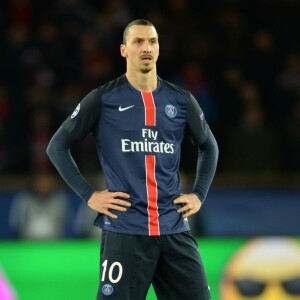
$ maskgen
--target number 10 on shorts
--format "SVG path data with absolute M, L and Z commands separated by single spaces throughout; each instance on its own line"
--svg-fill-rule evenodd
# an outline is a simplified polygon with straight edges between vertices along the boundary
M 105 260 L 102 265 L 103 269 L 102 270 L 102 274 L 101 281 L 105 281 L 107 272 L 108 270 L 108 279 L 111 283 L 115 283 L 119 282 L 122 276 L 123 272 L 123 268 L 120 262 L 113 262 L 109 267 L 108 262 L 108 260 Z M 115 278 L 113 276 L 114 274 Z M 114 270 L 115 268 L 115 272 Z

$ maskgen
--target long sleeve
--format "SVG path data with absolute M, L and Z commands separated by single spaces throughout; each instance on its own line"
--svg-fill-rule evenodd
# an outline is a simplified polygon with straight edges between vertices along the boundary
M 198 149 L 198 156 L 196 172 L 196 178 L 194 184 L 193 191 L 198 197 L 201 201 L 203 203 L 206 197 L 212 181 L 214 177 L 217 165 L 218 155 L 218 146 L 216 141 L 210 129 L 206 140 Z
M 51 139 L 47 148 L 47 153 L 50 159 L 64 180 L 81 198 L 87 202 L 95 190 L 89 185 L 80 172 L 76 163 L 71 154 L 71 150 L 74 145 L 82 140 L 89 132 L 93 132 L 95 129 L 95 125 L 101 114 L 101 97 L 98 92 L 98 90 L 93 90 L 80 102 L 71 116 L 68 117 Z
M 68 138 L 68 134 L 63 126 L 61 126 L 54 135 L 51 140 L 47 148 L 47 153 L 50 159 L 58 171 L 65 181 L 81 198 L 87 202 L 95 190 L 89 185 L 80 172 L 78 168 L 76 163 L 73 158 L 70 151 L 73 145 Z
M 206 197 L 211 184 L 214 177 L 217 165 L 219 151 L 218 146 L 213 134 L 210 129 L 205 119 L 204 114 L 198 103 L 196 99 L 191 95 L 189 108 L 188 112 L 187 123 L 187 127 L 188 133 L 193 143 L 198 149 L 198 155 L 196 172 L 196 176 L 193 188 L 193 193 L 197 194 L 198 197 L 201 201 L 203 203 Z

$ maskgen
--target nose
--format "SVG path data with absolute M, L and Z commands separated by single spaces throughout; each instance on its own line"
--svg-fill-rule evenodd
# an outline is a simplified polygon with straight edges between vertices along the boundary
M 144 44 L 143 51 L 144 52 L 148 53 L 152 51 L 152 49 L 150 44 L 147 40 Z

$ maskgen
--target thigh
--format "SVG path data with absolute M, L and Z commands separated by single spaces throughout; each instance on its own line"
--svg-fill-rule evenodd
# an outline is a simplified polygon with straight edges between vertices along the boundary
M 162 252 L 156 273 L 153 281 L 153 285 L 159 300 L 186 300 L 210 300 L 210 295 L 209 288 L 204 268 L 198 249 L 197 244 L 193 237 L 187 232 L 184 233 L 162 237 Z
M 141 300 L 145 300 L 153 276 L 155 271 L 155 267 L 159 256 L 159 252 L 155 242 L 151 237 L 139 236 L 120 234 L 112 232 L 104 231 L 102 235 L 100 259 L 100 283 L 97 298 L 97 300 L 104 299 Z

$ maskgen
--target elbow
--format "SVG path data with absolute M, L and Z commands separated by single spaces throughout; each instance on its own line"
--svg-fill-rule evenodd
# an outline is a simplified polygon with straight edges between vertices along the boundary
M 212 132 L 210 130 L 209 133 L 205 142 L 200 147 L 200 149 L 204 150 L 208 150 L 210 152 L 214 153 L 217 158 L 219 154 L 219 149 L 218 144 Z
M 55 150 L 54 150 L 55 148 L 52 141 L 51 139 L 46 149 L 46 153 L 51 160 L 51 157 L 53 157 Z
M 213 147 L 212 145 L 213 149 L 213 150 L 217 159 L 219 156 L 219 147 L 217 142 L 215 138 L 214 137 Z
M 58 155 L 59 157 L 59 153 L 65 149 L 62 147 L 62 143 L 60 137 L 58 133 L 55 133 L 51 140 L 50 141 L 46 149 L 46 153 L 52 162 Z
M 213 134 L 211 132 L 210 136 L 211 134 L 210 141 L 210 146 L 211 152 L 212 152 L 216 162 L 216 165 L 219 157 L 219 147 L 217 142 Z
M 208 136 L 206 140 L 199 148 L 199 149 L 203 156 L 209 157 L 217 164 L 218 159 L 219 155 L 219 149 L 218 144 L 212 132 L 210 130 Z
M 53 161 L 53 159 L 59 155 L 59 153 L 64 151 L 68 149 L 69 145 L 68 146 L 66 135 L 62 129 L 59 129 L 53 136 L 49 142 L 49 143 L 46 149 L 46 152 L 49 158 Z

